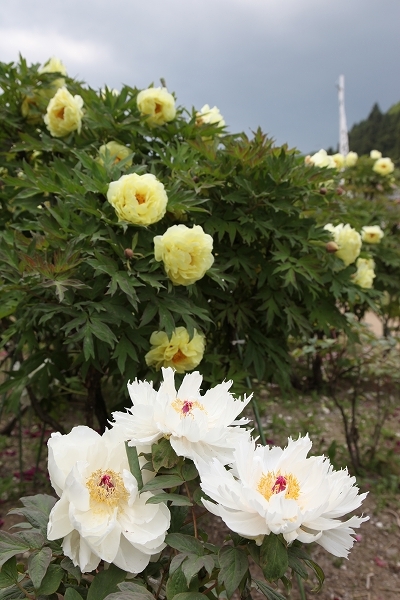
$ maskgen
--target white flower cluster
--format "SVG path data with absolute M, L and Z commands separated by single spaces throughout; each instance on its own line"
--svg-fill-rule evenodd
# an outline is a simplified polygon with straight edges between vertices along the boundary
M 131 573 L 141 572 L 147 565 L 152 555 L 159 553 L 165 546 L 164 540 L 170 524 L 170 514 L 166 504 L 146 504 L 152 493 L 139 491 L 137 481 L 130 471 L 124 443 L 137 448 L 138 454 L 162 438 L 167 438 L 178 456 L 193 460 L 199 472 L 202 488 L 211 500 L 203 500 L 204 507 L 224 521 L 232 531 L 261 543 L 265 535 L 282 534 L 286 541 L 317 542 L 334 555 L 346 557 L 354 542 L 354 531 L 367 517 L 353 517 L 343 522 L 339 518 L 361 506 L 366 494 L 359 494 L 354 480 L 345 470 L 334 471 L 326 457 L 306 457 L 312 446 L 308 436 L 294 441 L 289 439 L 287 448 L 257 446 L 250 436 L 250 431 L 241 426 L 249 424 L 247 419 L 238 417 L 252 397 L 236 400 L 230 392 L 231 382 L 224 382 L 201 394 L 202 376 L 197 372 L 185 376 L 180 387 L 176 390 L 173 368 L 163 369 L 164 380 L 157 392 L 150 383 L 136 380 L 128 386 L 133 405 L 124 413 L 115 411 L 113 427 L 101 436 L 87 427 L 76 427 L 67 435 L 53 434 L 49 441 L 49 471 L 52 484 L 60 498 L 51 511 L 47 537 L 52 540 L 63 538 L 63 551 L 84 573 L 95 569 L 101 560 L 111 562 Z

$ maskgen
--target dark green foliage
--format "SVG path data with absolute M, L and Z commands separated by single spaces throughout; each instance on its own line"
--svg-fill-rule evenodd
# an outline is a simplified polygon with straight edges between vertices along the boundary
M 370 113 L 366 119 L 354 125 L 349 132 L 349 144 L 351 149 L 361 155 L 368 155 L 372 149 L 379 149 L 384 157 L 388 156 L 399 165 L 400 157 L 400 112 L 399 103 L 392 106 L 386 113 L 382 113 L 377 103 L 374 105 Z

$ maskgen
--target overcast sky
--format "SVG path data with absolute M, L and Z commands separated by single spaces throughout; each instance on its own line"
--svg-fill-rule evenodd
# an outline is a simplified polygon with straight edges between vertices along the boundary
M 0 0 L 0 61 L 17 61 L 19 51 L 30 62 L 44 62 L 51 56 L 57 56 L 65 63 L 69 76 L 76 76 L 96 88 L 104 87 L 120 88 L 123 83 L 143 88 L 164 78 L 170 91 L 176 92 L 178 104 L 199 109 L 206 103 L 218 106 L 231 132 L 245 131 L 250 134 L 258 125 L 280 144 L 287 142 L 291 148 L 295 146 L 306 153 L 338 144 L 338 109 L 336 84 L 340 73 L 345 75 L 345 105 L 349 127 L 367 117 L 374 103 L 378 102 L 383 112 L 400 100 L 400 0 L 74 0 Z

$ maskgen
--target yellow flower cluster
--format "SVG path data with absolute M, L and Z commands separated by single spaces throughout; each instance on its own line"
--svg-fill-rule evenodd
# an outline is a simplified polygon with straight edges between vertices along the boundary
M 179 373 L 192 370 L 200 363 L 203 357 L 205 346 L 205 342 L 204 335 L 195 330 L 192 339 L 189 338 L 189 333 L 185 327 L 177 327 L 172 334 L 170 340 L 166 333 L 161 331 L 154 332 L 151 336 L 150 341 L 152 348 L 145 356 L 147 366 L 154 366 L 158 370 L 162 367 L 172 367 Z

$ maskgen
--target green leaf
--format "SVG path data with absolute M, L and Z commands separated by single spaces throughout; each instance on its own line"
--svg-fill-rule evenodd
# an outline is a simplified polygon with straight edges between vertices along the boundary
M 182 478 L 176 475 L 159 475 L 144 485 L 142 491 L 150 491 L 168 488 L 176 487 L 182 485 L 183 481 Z
M 304 566 L 302 562 L 302 549 L 295 546 L 290 546 L 288 549 L 288 563 L 290 568 L 301 577 L 306 580 L 308 577 L 308 573 Z
M 129 446 L 127 441 L 125 442 L 125 446 L 129 465 L 131 473 L 135 478 L 138 484 L 138 489 L 142 491 L 143 485 L 143 481 L 136 446 Z
M 188 592 L 188 587 L 184 573 L 182 571 L 179 567 L 173 574 L 169 576 L 166 586 L 166 594 L 167 600 L 175 600 L 176 596 L 184 592 Z
M 203 545 L 195 538 L 189 535 L 182 534 L 178 533 L 171 533 L 166 536 L 165 541 L 168 545 L 182 553 L 192 553 L 198 556 L 203 556 L 204 552 Z
M 239 549 L 231 546 L 223 546 L 219 552 L 218 556 L 220 565 L 219 582 L 224 584 L 229 599 L 238 587 L 249 567 L 246 553 Z
M 44 595 L 44 596 L 53 594 L 57 591 L 62 579 L 64 573 L 60 566 L 55 564 L 50 564 L 39 588 L 37 591 L 38 596 Z
M 29 532 L 20 532 L 12 534 L 6 532 L 0 531 L 0 567 L 12 557 L 31 549 L 40 548 L 44 542 L 44 538 L 40 533 L 28 531 Z
M 108 569 L 97 574 L 94 578 L 89 589 L 87 600 L 103 600 L 107 595 L 118 591 L 117 584 L 121 583 L 126 578 L 126 572 L 112 564 Z
M 152 457 L 153 467 L 156 472 L 160 470 L 163 467 L 168 469 L 174 467 L 178 463 L 179 459 L 172 447 L 168 439 L 163 437 L 159 440 L 157 444 L 152 444 Z
M 123 582 L 118 584 L 118 588 L 123 592 L 133 594 L 133 598 L 137 600 L 154 600 L 154 596 L 142 585 L 128 581 L 130 582 Z
M 30 555 L 28 561 L 28 568 L 29 574 L 35 589 L 39 589 L 48 567 L 50 564 L 52 557 L 52 552 L 50 548 L 45 546 L 37 552 Z
M 185 462 L 183 465 L 181 472 L 184 481 L 190 481 L 194 479 L 198 476 L 198 472 L 196 467 L 194 463 L 190 462 Z
M 46 536 L 47 534 L 47 528 L 49 515 L 56 502 L 54 497 L 44 494 L 38 494 L 38 495 L 26 497 L 22 497 L 20 500 L 24 506 L 23 508 L 17 508 L 12 510 L 7 514 L 17 514 L 25 517 L 28 522 L 35 528 L 39 529 L 42 534 Z
M 260 580 L 253 579 L 253 581 L 257 589 L 269 600 L 286 600 L 286 598 L 282 595 L 275 589 L 268 585 L 267 583 L 259 581 Z
M 10 558 L 7 562 L 3 564 L 0 574 L 0 588 L 5 588 L 9 587 L 18 581 L 18 571 L 16 565 L 16 561 L 15 557 Z
M 73 577 L 77 580 L 78 584 L 80 582 L 82 574 L 79 567 L 74 565 L 71 559 L 67 557 L 63 558 L 60 564 L 61 568 L 63 569 Z
M 198 556 L 190 553 L 187 558 L 182 564 L 181 568 L 186 577 L 187 585 L 190 586 L 190 583 L 194 576 L 199 573 L 200 569 L 205 568 L 210 576 L 215 565 L 215 561 L 214 557 L 210 555 Z
M 260 565 L 267 580 L 272 581 L 278 579 L 283 576 L 288 568 L 288 555 L 286 547 L 279 537 L 271 533 L 271 534 L 265 536 L 262 544 L 260 548 Z
M 146 504 L 157 504 L 162 502 L 166 503 L 168 501 L 172 501 L 172 506 L 192 506 L 192 504 L 188 498 L 184 496 L 177 494 L 170 494 L 164 493 L 162 494 L 158 494 L 151 497 L 147 499 Z
M 66 591 L 64 596 L 64 600 L 83 600 L 82 596 L 73 588 L 72 587 L 68 587 Z
M 179 593 L 174 596 L 173 600 L 205 600 L 206 597 L 205 594 L 198 592 L 186 592 L 182 593 Z

